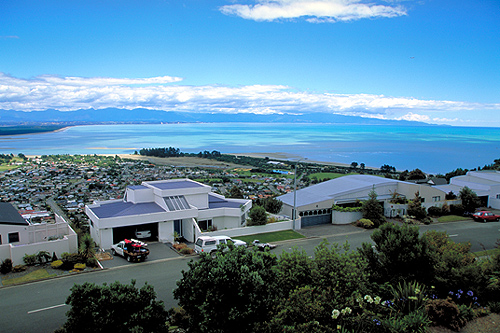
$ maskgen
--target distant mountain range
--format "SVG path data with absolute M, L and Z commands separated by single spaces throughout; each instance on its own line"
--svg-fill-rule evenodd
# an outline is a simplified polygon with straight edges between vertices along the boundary
M 113 108 L 105 109 L 84 109 L 73 111 L 62 111 L 50 109 L 43 111 L 34 111 L 30 112 L 9 110 L 0 110 L 0 125 L 16 125 L 23 124 L 27 125 L 42 124 L 60 124 L 69 125 L 115 123 L 175 123 L 214 122 L 242 122 L 283 123 L 333 123 L 375 125 L 418 126 L 430 126 L 430 124 L 420 122 L 408 121 L 386 120 L 321 113 L 312 113 L 296 115 L 290 114 L 273 114 L 265 115 L 249 113 L 226 114 L 220 113 L 177 112 L 145 109 L 137 109 L 129 110 Z

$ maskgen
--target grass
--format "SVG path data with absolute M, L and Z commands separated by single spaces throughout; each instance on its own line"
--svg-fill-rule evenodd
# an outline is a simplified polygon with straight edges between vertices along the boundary
M 359 173 L 354 173 L 352 172 L 347 174 L 341 173 L 321 172 L 323 173 L 314 173 L 308 176 L 310 180 L 311 179 L 315 178 L 319 180 L 328 179 L 333 179 L 348 175 L 354 175 Z
M 3 279 L 2 280 L 2 284 L 5 285 L 9 285 L 23 283 L 42 279 L 49 278 L 57 276 L 57 274 L 49 274 L 46 269 L 39 269 L 37 270 L 20 277 L 15 278 Z
M 265 233 L 250 235 L 247 236 L 233 237 L 246 242 L 250 244 L 254 240 L 258 239 L 261 242 L 265 243 L 269 242 L 269 243 L 286 240 L 304 238 L 304 236 L 292 230 L 284 230 L 280 231 Z
M 442 216 L 438 218 L 438 222 L 448 222 L 461 221 L 470 220 L 470 218 L 468 217 L 459 216 L 455 215 L 445 215 L 447 216 Z

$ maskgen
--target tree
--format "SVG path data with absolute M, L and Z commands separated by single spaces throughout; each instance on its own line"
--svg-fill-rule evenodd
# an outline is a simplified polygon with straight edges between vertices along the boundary
M 393 166 L 387 165 L 389 164 L 385 164 L 380 167 L 380 169 L 381 171 L 387 173 L 396 172 L 396 168 Z
M 427 213 L 425 209 L 422 205 L 422 199 L 419 194 L 418 190 L 415 194 L 415 198 L 408 203 L 408 215 L 413 216 L 415 216 L 416 219 L 420 220 L 424 219 L 427 215 Z
M 174 297 L 185 311 L 189 318 L 189 332 L 253 332 L 255 324 L 269 319 L 269 313 L 272 308 L 272 302 L 274 295 L 272 291 L 276 275 L 273 268 L 277 262 L 276 256 L 268 252 L 262 252 L 236 247 L 220 253 L 214 258 L 207 254 L 202 253 L 200 260 L 188 262 L 189 270 L 182 272 L 182 278 L 177 283 L 177 288 L 173 291 Z
M 253 206 L 249 213 L 250 220 L 248 223 L 249 226 L 258 225 L 265 225 L 267 221 L 267 216 L 265 208 L 261 206 Z
M 280 211 L 283 205 L 283 203 L 281 200 L 274 198 L 267 198 L 264 200 L 264 204 L 265 210 L 273 214 L 278 214 Z
M 468 187 L 466 186 L 460 190 L 459 195 L 460 200 L 461 198 L 463 209 L 464 207 L 465 212 L 471 212 L 469 213 L 475 212 L 476 208 L 480 207 L 480 201 L 476 193 Z
M 363 171 L 364 170 L 366 166 L 365 163 L 360 163 L 360 167 Z
M 375 282 L 399 282 L 403 280 L 409 281 L 414 280 L 424 283 L 429 282 L 432 276 L 433 268 L 431 257 L 429 253 L 429 245 L 427 239 L 419 236 L 419 227 L 407 225 L 399 226 L 392 223 L 386 223 L 378 229 L 374 231 L 371 237 L 375 244 L 375 248 L 369 243 L 363 243 L 361 248 L 358 250 L 369 263 L 370 271 Z
M 352 168 L 356 168 L 358 165 L 358 163 L 356 162 L 352 162 L 351 165 Z
M 229 197 L 232 198 L 238 198 L 243 199 L 244 197 L 243 192 L 237 187 L 239 186 L 233 185 L 229 192 Z
M 166 322 L 167 312 L 162 301 L 156 300 L 156 294 L 153 287 L 146 283 L 140 290 L 135 287 L 136 280 L 132 280 L 130 285 L 122 284 L 117 281 L 109 285 L 105 283 L 101 286 L 87 282 L 81 285 L 75 284 L 71 289 L 71 293 L 65 302 L 72 307 L 66 314 L 68 318 L 66 322 L 57 332 L 167 332 Z
M 421 170 L 417 168 L 417 169 L 412 170 L 408 175 L 407 179 L 410 180 L 426 179 L 427 176 Z
M 92 258 L 95 253 L 95 245 L 93 240 L 90 234 L 86 233 L 81 236 L 80 241 L 79 252 L 82 256 L 84 258 L 87 260 L 91 258 Z
M 372 189 L 369 194 L 369 199 L 363 202 L 362 207 L 363 218 L 369 219 L 373 222 L 375 227 L 377 227 L 382 224 L 386 222 L 384 214 L 383 208 L 377 199 L 377 195 L 374 189 Z

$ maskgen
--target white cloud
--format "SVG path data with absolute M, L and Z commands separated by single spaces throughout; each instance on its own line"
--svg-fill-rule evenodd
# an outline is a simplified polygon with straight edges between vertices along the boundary
M 171 111 L 230 113 L 285 114 L 326 113 L 386 119 L 398 119 L 439 123 L 457 122 L 454 118 L 463 120 L 465 114 L 469 113 L 472 120 L 476 110 L 500 110 L 500 104 L 488 104 L 451 101 L 422 100 L 409 97 L 395 97 L 367 94 L 344 94 L 316 93 L 296 90 L 286 86 L 278 85 L 223 86 L 219 85 L 192 86 L 165 84 L 179 80 L 170 76 L 140 79 L 59 77 L 46 75 L 30 79 L 20 79 L 0 73 L 0 109 L 9 109 L 21 111 L 35 111 L 49 109 L 57 109 L 63 111 L 92 108 L 99 109 L 114 107 L 126 109 L 143 108 Z
M 406 15 L 406 10 L 401 6 L 389 6 L 370 3 L 364 3 L 360 0 L 256 0 L 256 3 L 252 5 L 241 4 L 227 5 L 220 7 L 220 11 L 227 15 L 235 15 L 247 19 L 259 21 L 270 21 L 282 19 L 294 19 L 303 17 L 308 21 L 314 23 L 357 20 L 365 18 L 392 17 Z

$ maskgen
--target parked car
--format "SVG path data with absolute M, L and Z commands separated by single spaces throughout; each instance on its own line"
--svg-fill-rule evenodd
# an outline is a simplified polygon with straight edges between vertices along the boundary
M 148 248 L 147 249 L 147 244 L 138 240 L 132 239 L 126 239 L 116 244 L 112 245 L 111 248 L 112 255 L 119 255 L 125 258 L 128 262 L 134 261 L 138 262 L 146 260 L 146 259 L 150 252 Z
M 135 232 L 135 234 L 136 238 L 140 239 L 144 239 L 152 237 L 151 236 L 151 230 L 140 230 L 136 229 Z
M 252 245 L 257 247 L 259 250 L 263 251 L 267 249 L 273 249 L 277 246 L 276 245 L 268 243 L 262 243 L 258 240 L 254 240 L 252 243 Z
M 481 221 L 485 222 L 498 221 L 500 220 L 500 215 L 497 215 L 489 211 L 481 211 L 474 213 L 472 216 L 475 221 Z
M 226 244 L 226 245 L 242 246 L 246 247 L 247 246 L 246 242 L 228 237 L 229 236 L 200 236 L 197 240 L 195 244 L 195 248 L 194 249 L 196 253 L 203 253 L 201 252 L 209 253 L 214 257 L 218 245 Z

